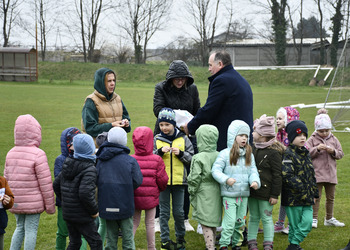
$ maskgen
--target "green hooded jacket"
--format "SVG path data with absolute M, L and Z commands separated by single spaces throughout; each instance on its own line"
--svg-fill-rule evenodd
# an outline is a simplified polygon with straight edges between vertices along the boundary
M 188 192 L 189 190 L 191 204 L 193 208 L 192 214 L 193 218 L 203 225 L 210 227 L 216 227 L 221 226 L 222 210 L 222 201 L 219 183 L 212 177 L 211 170 L 212 166 L 216 159 L 219 153 L 216 151 L 219 132 L 215 126 L 205 124 L 207 125 L 202 125 L 196 130 L 197 145 L 199 153 L 193 156 L 191 166 L 190 173 L 188 177 Z
M 86 98 L 84 106 L 82 112 L 82 122 L 85 129 L 86 133 L 94 137 L 103 132 L 108 132 L 112 127 L 112 123 L 105 123 L 99 124 L 99 114 L 94 102 L 91 98 Z M 95 72 L 94 89 L 106 98 L 107 101 L 111 100 L 111 98 L 117 94 L 113 92 L 112 94 L 108 95 L 105 86 L 105 82 L 104 80 L 107 73 L 111 72 L 115 74 L 111 69 L 105 68 L 101 68 Z M 125 132 L 130 132 L 131 130 L 130 118 L 127 109 L 122 101 L 122 106 L 123 110 L 122 119 L 128 119 L 130 126 L 128 127 L 124 127 Z

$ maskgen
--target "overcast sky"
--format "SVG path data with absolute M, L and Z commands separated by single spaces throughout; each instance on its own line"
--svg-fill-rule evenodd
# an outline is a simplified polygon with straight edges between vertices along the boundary
M 187 37 L 199 37 L 196 31 L 193 27 L 184 6 L 184 0 L 173 0 L 173 4 L 170 15 L 162 30 L 155 33 L 149 43 L 148 48 L 155 48 L 167 45 L 181 35 Z M 227 1 L 232 1 L 235 10 L 233 19 L 243 20 L 245 17 L 251 24 L 253 31 L 265 29 L 264 22 L 271 18 L 271 14 L 262 8 L 253 3 L 248 0 L 221 0 L 222 2 Z M 48 39 L 48 46 L 74 45 L 76 43 L 71 37 L 69 33 L 62 28 L 58 29 L 57 26 L 50 31 Z M 112 43 L 118 43 L 118 38 L 106 40 L 105 36 L 100 34 L 107 32 L 109 27 L 114 33 L 118 33 L 116 25 L 108 21 L 108 19 L 104 18 L 100 25 L 98 40 L 96 45 L 96 49 L 100 48 L 101 44 Z M 10 38 L 10 43 L 30 45 L 33 46 L 35 43 L 35 39 L 29 36 L 24 32 L 19 32 L 14 30 Z M 303 16 L 307 18 L 313 15 L 318 16 L 318 10 L 313 0 L 304 0 L 304 5 Z M 228 12 L 226 6 L 222 6 L 219 13 L 220 18 L 216 34 L 217 35 L 224 31 Z M 330 26 L 329 15 L 325 9 L 324 14 L 324 24 L 328 27 Z M 300 0 L 289 0 L 288 2 L 293 9 L 300 4 Z M 22 8 L 23 11 L 22 16 L 27 10 L 27 1 L 24 1 Z M 255 2 L 267 3 L 267 0 L 255 0 Z M 299 18 L 298 13 L 294 13 L 295 18 Z M 79 43 L 79 38 L 77 40 Z

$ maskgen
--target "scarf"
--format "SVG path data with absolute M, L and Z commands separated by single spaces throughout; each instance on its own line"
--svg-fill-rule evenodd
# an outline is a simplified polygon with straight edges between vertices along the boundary
M 274 138 L 266 142 L 259 142 L 255 143 L 255 147 L 259 149 L 263 149 L 268 147 L 275 143 L 276 139 Z

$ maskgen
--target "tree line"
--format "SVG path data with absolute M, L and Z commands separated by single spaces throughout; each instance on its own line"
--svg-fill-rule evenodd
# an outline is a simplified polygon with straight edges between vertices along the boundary
M 160 50 L 163 57 L 186 60 L 190 58 L 205 66 L 214 44 L 220 43 L 225 46 L 226 42 L 237 39 L 254 38 L 266 38 L 275 43 L 275 56 L 277 65 L 286 65 L 286 47 L 288 39 L 292 39 L 299 63 L 301 59 L 304 38 L 319 38 L 320 44 L 320 64 L 324 64 L 326 59 L 325 42 L 329 31 L 332 37 L 330 46 L 331 64 L 336 66 L 339 39 L 347 32 L 350 0 L 313 0 L 313 10 L 306 10 L 313 15 L 305 18 L 305 5 L 307 0 L 255 0 L 243 1 L 239 9 L 233 0 L 184 0 L 175 4 L 175 0 L 64 0 L 60 1 L 50 0 L 3 0 L 0 9 L 0 14 L 2 22 L 2 43 L 4 47 L 11 46 L 11 36 L 13 32 L 21 33 L 23 37 L 27 36 L 37 38 L 41 59 L 45 61 L 49 38 L 56 36 L 56 43 L 63 38 L 70 41 L 82 52 L 85 62 L 92 62 L 97 51 L 96 47 L 111 43 L 116 44 L 113 52 L 120 62 L 125 62 L 128 54 L 132 53 L 135 63 L 145 63 L 148 57 L 147 49 L 151 40 L 157 32 L 166 29 L 172 29 L 172 18 L 176 12 L 183 21 L 191 25 L 196 32 L 182 35 Z M 265 16 L 265 29 L 254 29 L 252 20 L 241 16 L 240 9 L 252 8 L 257 14 Z M 325 19 L 325 12 L 329 16 L 330 20 Z M 329 20 L 331 23 L 326 31 Z M 33 22 L 37 28 L 33 29 Z

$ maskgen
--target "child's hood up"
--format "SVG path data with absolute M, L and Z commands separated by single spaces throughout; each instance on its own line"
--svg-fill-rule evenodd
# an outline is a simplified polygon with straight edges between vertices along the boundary
M 34 146 L 39 147 L 41 143 L 42 139 L 41 132 L 41 127 L 39 123 L 32 115 L 28 114 L 24 115 L 20 115 L 17 119 L 15 123 L 14 132 L 14 136 L 15 146 Z
M 211 152 L 216 151 L 217 147 L 217 143 L 219 134 L 218 130 L 215 126 L 206 124 L 202 125 L 196 130 L 197 146 L 199 152 Z
M 227 140 L 227 144 L 228 148 L 232 148 L 233 145 L 236 137 L 238 135 L 245 134 L 248 136 L 248 140 L 249 142 L 250 130 L 249 125 L 243 121 L 241 120 L 236 120 L 232 121 L 228 128 Z
M 62 155 L 66 156 L 66 157 L 70 155 L 71 152 L 70 152 L 69 148 L 72 144 L 73 137 L 77 134 L 81 134 L 80 130 L 74 127 L 70 127 L 66 129 L 61 133 L 60 141 L 61 151 Z
M 142 126 L 143 127 L 138 127 L 134 130 L 132 138 L 134 146 L 135 151 L 135 155 L 141 155 L 139 156 L 145 155 L 149 155 L 153 153 L 153 146 L 154 148 L 153 141 L 153 132 L 150 128 Z

